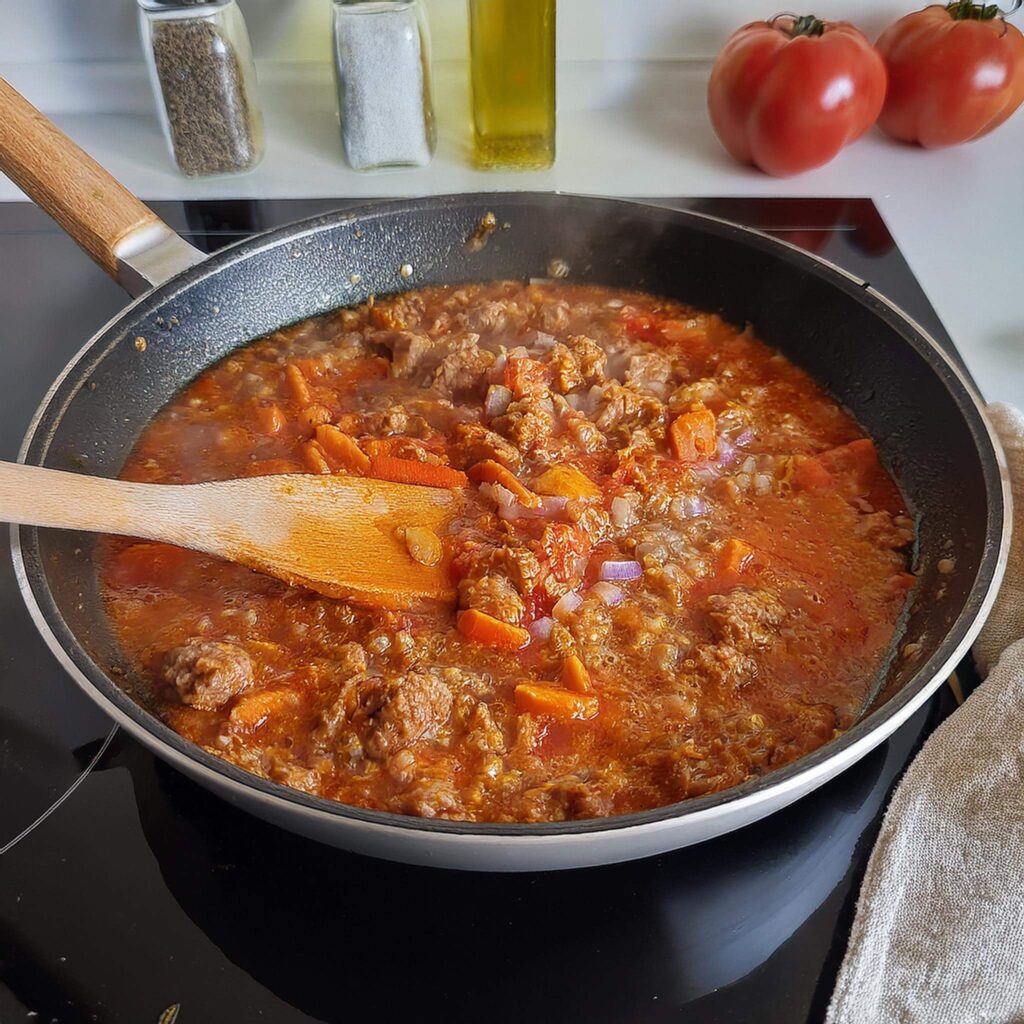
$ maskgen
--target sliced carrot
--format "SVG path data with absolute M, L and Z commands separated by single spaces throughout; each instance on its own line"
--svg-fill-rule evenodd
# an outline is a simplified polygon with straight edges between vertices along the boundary
M 342 468 L 351 471 L 366 474 L 370 467 L 370 459 L 359 447 L 355 440 L 331 424 L 324 424 L 316 427 L 315 438 L 326 454 Z
M 599 704 L 597 696 L 593 694 L 583 694 L 542 684 L 522 683 L 515 687 L 515 702 L 518 710 L 538 714 L 546 715 L 565 720 L 587 720 L 596 717 L 599 712 Z
M 550 467 L 532 482 L 534 490 L 542 494 L 559 496 L 571 499 L 599 499 L 603 496 L 601 488 L 577 468 L 570 465 L 559 465 Z
M 576 693 L 589 693 L 592 689 L 592 685 L 590 675 L 586 667 L 578 656 L 573 654 L 568 656 L 564 661 L 561 676 L 561 683 L 567 689 Z
M 525 357 L 507 360 L 504 371 L 504 383 L 517 399 L 532 393 L 542 393 L 548 391 L 552 376 L 551 366 L 534 359 Z
M 511 650 L 518 650 L 530 643 L 530 634 L 526 629 L 502 621 L 476 609 L 469 609 L 460 613 L 457 620 L 457 629 L 468 639 L 491 646 Z
M 279 406 L 274 404 L 259 407 L 257 413 L 257 419 L 260 431 L 267 434 L 277 434 L 283 429 L 286 423 L 286 418 Z
M 304 407 L 311 403 L 312 398 L 307 381 L 301 370 L 293 362 L 285 365 L 284 374 L 292 399 L 298 404 Z
M 691 463 L 712 457 L 716 450 L 716 421 L 713 413 L 703 407 L 681 414 L 670 426 L 670 442 L 675 458 L 682 462 Z
M 834 484 L 832 475 L 819 458 L 811 456 L 796 456 L 793 474 L 793 483 L 797 488 L 810 491 L 824 491 L 832 488 Z
M 749 565 L 754 557 L 754 549 L 744 541 L 736 538 L 730 538 L 724 545 L 719 555 L 719 571 L 723 573 L 742 573 Z
M 466 486 L 467 480 L 466 474 L 448 467 L 385 455 L 378 455 L 370 458 L 368 476 L 396 482 L 443 488 L 454 488 Z
M 323 450 L 316 441 L 309 441 L 304 444 L 302 450 L 303 457 L 310 471 L 320 474 L 330 474 L 332 471 L 331 467 L 324 454 Z
M 513 493 L 522 505 L 529 508 L 539 508 L 542 500 L 534 493 L 525 487 L 512 472 L 494 460 L 487 459 L 473 465 L 468 472 L 468 478 L 474 482 L 497 483 Z

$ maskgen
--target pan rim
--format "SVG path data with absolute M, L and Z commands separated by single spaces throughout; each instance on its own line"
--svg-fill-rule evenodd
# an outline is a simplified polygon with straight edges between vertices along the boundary
M 757 240 L 762 248 L 786 251 L 801 263 L 905 325 L 956 381 L 977 417 L 998 471 L 999 487 L 986 490 L 988 518 L 978 572 L 964 607 L 924 665 L 886 702 L 839 737 L 774 772 L 712 794 L 625 815 L 565 822 L 513 823 L 446 821 L 360 808 L 314 796 L 253 775 L 185 740 L 132 700 L 86 653 L 62 618 L 40 573 L 41 594 L 36 594 L 29 563 L 38 544 L 35 528 L 11 526 L 11 547 L 18 586 L 35 625 L 60 664 L 82 690 L 122 727 L 160 756 L 244 795 L 329 821 L 380 829 L 391 834 L 414 832 L 435 838 L 472 836 L 479 840 L 515 840 L 518 845 L 660 830 L 750 809 L 790 790 L 800 790 L 812 775 L 830 777 L 884 740 L 924 703 L 973 643 L 998 593 L 1008 556 L 1012 501 L 1006 459 L 977 390 L 930 334 L 870 284 L 821 257 L 763 232 L 706 213 L 665 207 L 651 202 L 548 192 L 486 192 L 394 200 L 319 215 L 242 239 L 133 300 L 89 339 L 58 374 L 32 417 L 17 459 L 25 463 L 39 439 L 37 433 L 63 385 L 91 353 L 99 361 L 109 348 L 101 343 L 140 306 L 155 299 L 164 302 L 236 259 L 246 258 L 285 239 L 293 242 L 321 230 L 372 217 L 417 209 L 425 202 L 462 206 L 488 203 L 510 205 L 568 199 L 609 206 L 653 209 L 667 216 L 714 226 L 719 232 Z M 76 387 L 62 402 L 58 416 L 79 391 Z M 46 438 L 39 458 L 44 458 L 50 447 Z

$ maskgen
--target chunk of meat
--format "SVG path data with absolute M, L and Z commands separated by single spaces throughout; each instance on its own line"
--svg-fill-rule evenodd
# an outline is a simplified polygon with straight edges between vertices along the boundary
M 602 346 L 594 340 L 584 335 L 573 335 L 568 338 L 567 345 L 575 360 L 578 369 L 583 378 L 584 382 L 593 385 L 603 383 L 606 379 L 607 354 Z
M 544 397 L 532 395 L 526 398 L 513 402 L 505 415 L 494 420 L 493 427 L 507 438 L 522 451 L 529 452 L 543 444 L 553 434 L 554 422 L 550 401 Z
M 692 673 L 701 684 L 710 684 L 723 690 L 738 689 L 755 678 L 758 673 L 758 668 L 756 659 L 724 643 L 716 645 L 705 645 L 697 648 L 684 664 L 684 674 Z
M 553 346 L 550 355 L 550 364 L 553 373 L 552 382 L 552 388 L 563 395 L 582 385 L 584 381 L 577 359 L 570 349 L 565 344 L 559 343 Z
M 642 391 L 649 391 L 663 397 L 668 390 L 667 385 L 672 377 L 672 363 L 664 353 L 654 351 L 632 356 L 629 361 L 625 376 L 625 384 Z
M 601 407 L 595 422 L 600 429 L 606 433 L 617 433 L 627 438 L 629 434 L 639 428 L 650 426 L 664 417 L 664 406 L 658 399 L 648 394 L 641 393 L 631 387 L 615 383 L 611 383 L 605 388 Z
M 458 585 L 460 608 L 474 608 L 502 621 L 515 625 L 520 624 L 525 610 L 524 602 L 509 579 L 499 575 L 486 575 L 477 579 L 462 579 Z
M 475 334 L 467 334 L 452 341 L 446 354 L 441 360 L 434 374 L 434 385 L 438 392 L 446 397 L 464 396 L 477 391 L 483 391 L 488 373 L 496 359 L 495 353 L 479 347 L 479 336 Z
M 382 761 L 390 755 L 421 740 L 434 738 L 448 720 L 452 707 L 452 694 L 436 671 L 420 672 L 414 671 L 402 675 L 369 677 L 362 688 L 349 724 L 361 738 L 364 750 L 371 759 Z
M 174 687 L 182 703 L 203 710 L 215 710 L 222 707 L 231 699 L 253 685 L 253 667 L 249 654 L 242 648 L 232 643 L 194 639 L 185 644 L 169 651 L 163 672 L 164 680 Z
M 788 611 L 778 597 L 766 590 L 754 590 L 746 588 L 736 588 L 727 593 L 708 596 L 706 603 L 706 608 L 711 624 L 712 631 L 719 641 L 746 652 L 762 649 L 772 644 L 778 637 L 780 628 L 788 616 Z
M 434 348 L 434 341 L 426 335 L 403 330 L 375 332 L 371 340 L 388 350 L 391 355 L 391 377 L 412 377 L 416 375 L 421 364 Z
M 452 462 L 460 468 L 465 469 L 481 461 L 492 460 L 514 471 L 522 467 L 523 459 L 517 448 L 499 434 L 477 423 L 461 423 L 456 425 L 453 431 L 454 443 L 452 451 Z

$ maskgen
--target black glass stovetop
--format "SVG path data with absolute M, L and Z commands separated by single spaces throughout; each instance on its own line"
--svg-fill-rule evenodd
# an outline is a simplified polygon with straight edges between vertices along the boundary
M 118 1024 L 273 1022 L 341 1021 L 476 1022 L 745 1022 L 789 1024 L 821 1020 L 846 943 L 859 883 L 889 794 L 914 752 L 956 703 L 949 687 L 943 689 L 896 734 L 846 773 L 793 806 L 737 833 L 674 854 L 616 866 L 550 874 L 483 875 L 393 865 L 343 853 L 281 831 L 223 803 L 172 770 L 111 726 L 66 677 L 35 631 L 19 597 L 9 557 L 0 565 L 0 1021 Z M 13 459 L 32 412 L 57 371 L 90 335 L 126 303 L 124 294 L 33 206 L 0 203 L 0 458 Z M 657 201 L 700 209 L 770 231 L 845 266 L 903 306 L 955 354 L 951 342 L 870 200 L 726 199 Z M 346 204 L 329 200 L 155 203 L 156 211 L 200 248 L 211 250 L 253 232 Z

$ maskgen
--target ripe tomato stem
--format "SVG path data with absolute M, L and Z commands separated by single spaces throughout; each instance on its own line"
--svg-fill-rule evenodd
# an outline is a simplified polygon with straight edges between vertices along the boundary
M 774 25 L 779 18 L 786 17 L 792 19 L 792 23 L 788 29 L 781 29 L 791 38 L 802 36 L 820 36 L 824 34 L 825 28 L 824 21 L 813 15 L 797 15 L 790 12 L 781 12 L 771 18 L 768 23 Z
M 983 21 L 1008 17 L 1015 13 L 1021 6 L 1024 0 L 1014 0 L 1009 10 L 1002 10 L 997 4 L 990 4 L 978 3 L 973 0 L 955 0 L 947 4 L 946 9 L 954 20 L 978 20 Z

